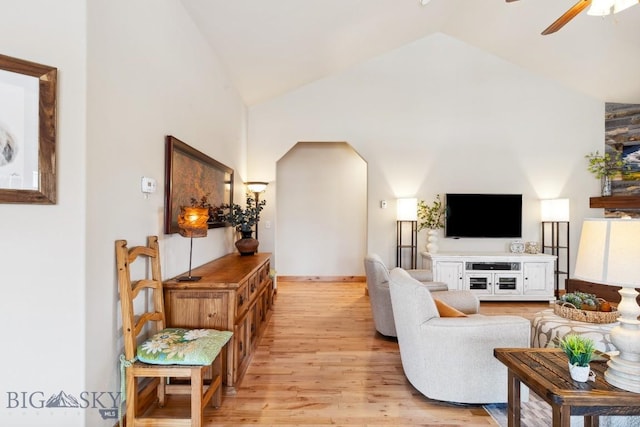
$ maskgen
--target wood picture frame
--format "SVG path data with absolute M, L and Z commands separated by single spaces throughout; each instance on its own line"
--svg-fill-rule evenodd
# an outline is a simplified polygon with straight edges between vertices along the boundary
M 57 198 L 56 155 L 57 99 L 57 68 L 7 56 L 0 54 L 0 203 L 47 204 L 56 204 Z
M 221 205 L 232 203 L 233 195 L 234 170 L 172 136 L 168 135 L 165 142 L 165 234 L 171 234 L 179 231 L 177 221 L 181 206 L 193 206 L 192 199 L 200 203 L 205 196 L 206 202 L 209 206 L 210 217 L 208 223 L 208 228 L 224 227 L 230 225 L 221 218 L 222 212 Z

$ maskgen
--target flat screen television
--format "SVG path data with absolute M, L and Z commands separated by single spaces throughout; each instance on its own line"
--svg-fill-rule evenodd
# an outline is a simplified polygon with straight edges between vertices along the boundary
M 445 198 L 445 237 L 460 238 L 520 238 L 522 234 L 522 194 L 454 194 L 448 193 Z

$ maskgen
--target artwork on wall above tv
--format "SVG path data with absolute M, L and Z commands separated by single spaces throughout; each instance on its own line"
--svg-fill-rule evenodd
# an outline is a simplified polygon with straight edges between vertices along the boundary
M 230 168 L 174 137 L 169 135 L 166 139 L 165 166 L 165 233 L 170 234 L 178 232 L 178 216 L 182 206 L 196 206 L 209 207 L 209 215 L 208 228 L 222 227 L 228 225 L 221 217 L 222 211 L 220 207 L 224 204 L 231 204 L 233 200 L 233 189 L 234 171 Z
M 640 196 L 640 104 L 605 103 L 605 152 L 612 153 L 620 153 L 625 163 L 625 168 L 612 182 L 612 196 Z M 630 210 L 608 209 L 604 211 L 606 217 L 620 217 L 625 216 L 640 217 L 640 210 Z

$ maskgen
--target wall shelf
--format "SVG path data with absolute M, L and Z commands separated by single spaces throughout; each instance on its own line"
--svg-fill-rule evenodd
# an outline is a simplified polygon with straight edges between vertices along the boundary
M 604 197 L 590 197 L 590 208 L 605 208 L 610 209 L 614 208 L 621 209 L 640 209 L 640 196 L 608 196 Z

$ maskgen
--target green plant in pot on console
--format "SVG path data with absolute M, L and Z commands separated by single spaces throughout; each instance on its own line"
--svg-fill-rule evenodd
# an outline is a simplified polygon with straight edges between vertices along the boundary
M 437 234 L 437 230 L 444 228 L 444 207 L 439 195 L 435 195 L 437 196 L 432 204 L 428 204 L 423 200 L 419 200 L 417 213 L 418 221 L 418 226 L 417 230 L 428 229 L 427 246 L 427 251 L 430 253 L 438 253 Z
M 418 201 L 418 210 L 417 214 L 418 220 L 418 231 L 424 229 L 435 230 L 444 228 L 444 207 L 439 195 L 435 195 L 437 196 L 432 204 L 428 204 L 423 200 Z

